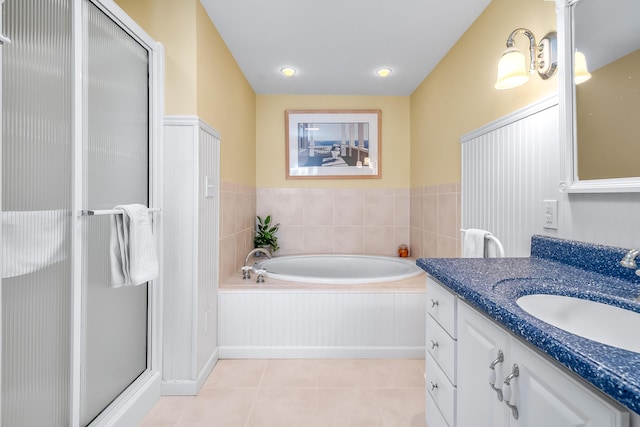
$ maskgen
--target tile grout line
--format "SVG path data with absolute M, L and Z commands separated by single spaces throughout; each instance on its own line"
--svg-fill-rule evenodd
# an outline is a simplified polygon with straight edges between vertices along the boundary
M 270 359 L 267 359 L 263 366 L 262 371 L 260 375 L 260 379 L 257 385 L 255 394 L 252 399 L 248 409 L 246 418 L 245 423 L 245 427 L 249 427 L 249 425 L 256 401 L 259 398 L 261 390 L 263 389 L 263 384 L 265 373 L 267 369 Z

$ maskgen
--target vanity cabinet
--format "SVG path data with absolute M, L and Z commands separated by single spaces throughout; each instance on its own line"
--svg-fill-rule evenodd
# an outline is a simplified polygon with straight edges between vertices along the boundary
M 458 301 L 458 395 L 457 418 L 459 427 L 484 425 L 493 427 L 522 426 L 568 427 L 573 426 L 608 427 L 619 427 L 628 426 L 628 413 L 602 398 L 531 348 L 462 301 Z M 507 377 L 511 393 L 504 384 Z M 489 383 L 494 382 L 495 390 Z
M 429 427 L 490 427 L 565 427 L 574 426 L 597 427 L 625 427 L 629 426 L 628 413 L 616 404 L 610 402 L 575 379 L 564 369 L 551 362 L 528 345 L 454 295 L 429 276 L 427 284 L 426 397 L 426 422 Z M 510 387 L 505 387 L 505 380 L 509 377 Z M 517 376 L 513 371 L 517 364 Z

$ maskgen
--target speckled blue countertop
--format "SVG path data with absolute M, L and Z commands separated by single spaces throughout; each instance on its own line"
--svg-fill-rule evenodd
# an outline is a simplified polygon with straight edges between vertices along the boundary
M 640 354 L 610 346 L 577 336 L 550 325 L 530 315 L 516 304 L 516 300 L 523 295 L 540 293 L 572 296 L 602 302 L 640 312 L 640 304 L 636 299 L 640 293 L 640 277 L 636 276 L 634 271 L 617 265 L 627 251 L 625 249 L 533 235 L 530 258 L 473 259 L 469 258 L 418 258 L 416 264 L 467 302 L 569 369 L 623 405 L 640 415 Z M 629 329 L 629 335 L 640 341 L 640 331 Z

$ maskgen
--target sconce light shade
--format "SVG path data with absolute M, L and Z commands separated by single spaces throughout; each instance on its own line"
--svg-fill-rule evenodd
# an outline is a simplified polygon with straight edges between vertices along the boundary
M 495 86 L 496 89 L 509 89 L 522 85 L 528 81 L 530 73 L 537 72 L 540 77 L 544 80 L 551 78 L 555 73 L 557 69 L 557 38 L 555 32 L 550 32 L 537 44 L 534 35 L 530 30 L 523 28 L 519 28 L 511 32 L 506 43 L 507 49 L 503 54 L 498 65 L 498 77 Z M 529 38 L 529 46 L 530 66 L 527 72 L 525 56 L 518 50 L 514 46 L 514 37 L 519 34 L 522 34 Z
M 576 51 L 574 61 L 574 81 L 576 85 L 584 82 L 590 79 L 591 75 L 588 70 L 585 56 L 582 52 Z
M 498 64 L 498 73 L 497 80 L 495 84 L 495 89 L 510 89 L 521 85 L 527 82 L 529 78 L 529 74 L 526 65 L 525 56 L 517 49 L 513 47 L 509 47 L 503 54 Z

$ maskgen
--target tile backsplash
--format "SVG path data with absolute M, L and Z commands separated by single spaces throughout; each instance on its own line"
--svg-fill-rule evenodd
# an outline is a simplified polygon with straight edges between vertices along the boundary
M 239 271 L 248 252 L 252 249 L 256 215 L 272 215 L 274 221 L 281 224 L 278 234 L 280 249 L 276 255 L 323 253 L 362 254 L 396 256 L 399 244 L 409 244 L 411 257 L 455 257 L 461 254 L 460 215 L 460 183 L 455 183 L 409 189 L 383 189 L 275 188 L 259 188 L 223 181 L 221 189 L 220 244 L 220 281 L 224 280 Z
M 223 281 L 238 271 L 242 266 L 247 253 L 253 248 L 253 238 L 255 226 L 256 198 L 256 191 L 255 187 L 234 183 L 227 181 L 222 181 L 220 195 L 221 199 L 220 232 L 220 269 L 219 280 Z
M 409 244 L 410 231 L 409 226 L 409 189 L 375 189 L 283 188 L 258 188 L 256 192 L 257 206 L 257 215 L 264 216 L 270 213 L 274 221 L 281 223 L 278 235 L 281 248 L 277 255 L 324 253 L 367 254 L 396 256 L 399 244 Z
M 445 257 L 459 257 L 461 253 L 461 210 L 460 183 L 451 183 L 432 186 L 412 188 L 410 192 L 410 255 L 415 258 L 424 257 L 440 258 Z

